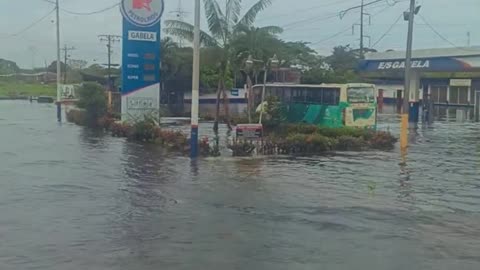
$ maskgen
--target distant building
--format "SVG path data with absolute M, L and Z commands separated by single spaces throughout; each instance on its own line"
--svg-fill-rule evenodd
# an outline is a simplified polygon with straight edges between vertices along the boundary
M 48 72 L 41 72 L 37 73 L 16 73 L 10 74 L 0 75 L 0 79 L 5 78 L 13 78 L 16 80 L 25 82 L 36 83 L 36 82 L 43 83 L 49 83 L 56 82 L 56 73 Z
M 430 95 L 436 105 L 459 106 L 469 107 L 475 105 L 475 91 L 480 91 L 480 47 L 470 47 L 466 48 L 455 48 L 414 50 L 412 53 L 412 76 L 411 89 L 419 90 L 411 92 L 410 100 L 421 100 Z M 382 92 L 386 102 L 394 100 L 403 96 L 404 85 L 405 51 L 388 51 L 386 52 L 368 53 L 360 64 L 359 69 L 361 76 L 368 81 L 376 84 L 378 89 Z

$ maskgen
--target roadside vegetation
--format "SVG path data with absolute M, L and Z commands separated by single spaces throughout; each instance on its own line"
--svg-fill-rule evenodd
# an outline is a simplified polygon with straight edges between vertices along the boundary
M 27 83 L 15 81 L 0 81 L 0 97 L 18 97 L 41 96 L 56 96 L 56 84 Z
M 393 149 L 397 140 L 394 136 L 386 132 L 355 128 L 332 128 L 301 124 L 286 124 L 282 117 L 283 113 L 281 108 L 275 100 L 271 99 L 266 107 L 265 116 L 265 137 L 262 141 L 232 140 L 227 146 L 231 151 L 233 156 L 250 156 L 254 154 L 273 155 L 281 154 L 288 155 L 319 155 L 339 151 L 365 151 L 374 149 L 383 150 L 389 150 Z M 104 130 L 116 137 L 123 137 L 133 141 L 158 145 L 170 151 L 186 154 L 190 152 L 190 140 L 186 134 L 169 128 L 161 128 L 155 117 L 146 116 L 133 122 L 122 122 L 115 118 L 108 110 L 106 95 L 104 90 L 100 85 L 93 83 L 85 83 L 79 90 L 79 99 L 77 103 L 77 108 L 67 110 L 67 120 L 76 124 Z M 201 138 L 199 142 L 201 156 L 220 156 L 218 140 L 210 142 L 208 138 Z

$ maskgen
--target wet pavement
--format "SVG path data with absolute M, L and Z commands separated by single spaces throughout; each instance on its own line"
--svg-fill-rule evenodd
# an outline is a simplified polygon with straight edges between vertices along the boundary
M 388 152 L 341 153 L 334 155 L 308 158 L 278 157 L 261 157 L 242 159 L 228 157 L 200 159 L 196 162 L 164 152 L 158 147 L 133 143 L 66 123 L 59 125 L 55 120 L 54 106 L 18 101 L 0 101 L 0 269 L 276 269 L 480 269 L 480 125 L 445 114 L 431 127 L 421 127 L 411 138 L 411 145 L 404 164 L 398 149 Z M 380 116 L 379 128 L 398 133 L 398 117 L 393 110 L 386 110 Z M 210 133 L 210 124 L 203 124 L 202 132 Z

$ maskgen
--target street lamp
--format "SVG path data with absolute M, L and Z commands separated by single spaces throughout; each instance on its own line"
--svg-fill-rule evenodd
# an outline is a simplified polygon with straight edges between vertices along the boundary
M 277 66 L 279 65 L 279 61 L 277 56 L 275 53 L 274 56 L 267 61 L 264 66 L 264 77 L 262 93 L 261 106 L 261 110 L 259 120 L 259 124 L 262 124 L 265 102 L 264 103 L 265 97 L 266 87 L 268 68 L 272 65 Z
M 253 68 L 253 67 L 255 63 L 259 63 L 263 64 L 264 76 L 263 81 L 263 85 L 261 101 L 261 108 L 259 120 L 259 124 L 262 124 L 264 107 L 264 103 L 266 88 L 268 69 L 269 67 L 273 66 L 277 66 L 281 63 L 280 62 L 276 54 L 274 54 L 274 56 L 266 61 L 267 62 L 261 61 L 263 60 L 254 59 L 252 55 L 249 55 L 247 59 L 245 61 L 245 66 L 249 69 Z M 249 103 L 250 101 L 250 95 L 253 93 L 249 93 Z M 247 76 L 248 78 L 248 73 Z

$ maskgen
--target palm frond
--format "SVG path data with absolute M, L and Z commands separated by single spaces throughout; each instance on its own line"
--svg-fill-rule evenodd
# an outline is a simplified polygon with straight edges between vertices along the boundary
M 226 39 L 226 35 L 225 31 L 227 27 L 225 19 L 223 14 L 216 0 L 204 0 L 205 13 L 207 18 L 208 26 L 210 31 L 215 38 L 224 40 Z
M 254 22 L 258 13 L 263 10 L 272 3 L 272 0 L 260 0 L 252 6 L 245 14 L 241 20 L 240 19 L 239 24 L 243 24 L 249 26 L 251 26 Z
M 229 26 L 233 26 L 234 25 L 238 22 L 241 10 L 241 4 L 242 0 L 227 0 L 226 5 L 226 13 L 225 18 L 226 16 L 226 21 L 228 22 Z
M 270 34 L 271 35 L 275 35 L 283 33 L 283 28 L 276 26 L 264 26 L 259 28 L 259 31 Z
M 185 39 L 193 43 L 194 33 L 194 26 L 188 23 L 182 21 L 174 20 L 166 20 L 165 23 L 166 26 L 164 30 L 165 33 L 174 36 L 180 37 Z M 200 41 L 202 45 L 207 46 L 217 46 L 219 45 L 215 38 L 211 36 L 207 33 L 201 30 L 200 35 Z

